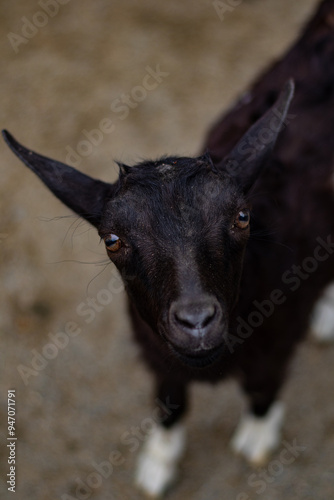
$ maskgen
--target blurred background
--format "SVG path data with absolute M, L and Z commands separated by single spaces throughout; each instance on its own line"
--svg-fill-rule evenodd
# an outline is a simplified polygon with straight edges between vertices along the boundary
M 319 1 L 251 0 L 224 3 L 230 8 L 219 8 L 224 2 L 177 0 L 168 1 L 74 0 L 19 0 L 0 3 L 1 61 L 1 127 L 9 130 L 25 145 L 45 155 L 70 163 L 89 175 L 113 182 L 118 174 L 114 159 L 129 163 L 166 154 L 193 155 L 199 153 L 208 127 L 247 87 L 260 71 L 286 51 Z M 123 294 L 113 264 L 107 265 L 106 255 L 95 230 L 72 215 L 10 151 L 2 141 L 0 168 L 0 291 L 1 393 L 0 420 L 4 444 L 7 433 L 7 390 L 16 389 L 17 429 L 17 499 L 142 499 L 132 484 L 133 472 L 143 434 L 136 433 L 146 419 L 153 418 L 153 380 L 141 360 L 139 350 L 132 340 Z M 333 346 L 320 346 L 309 338 L 300 348 L 291 367 L 291 375 L 281 396 L 288 405 L 284 439 L 305 448 L 291 465 L 255 471 L 229 451 L 229 440 L 246 403 L 233 380 L 214 387 L 194 384 L 191 394 L 192 409 L 187 418 L 189 444 L 181 469 L 180 480 L 166 498 L 178 500 L 246 500 L 250 499 L 283 500 L 328 500 L 334 497 L 334 455 Z M 8 447 L 1 445 L 0 498 L 12 498 L 6 484 Z M 102 476 L 95 465 L 107 462 L 115 449 L 119 452 L 117 463 Z M 95 301 L 90 317 L 80 315 L 80 311 L 87 310 L 89 298 Z M 262 476 L 262 488 L 251 483 Z M 280 449 L 272 460 L 279 460 Z M 132 447 L 124 441 L 131 437 Z

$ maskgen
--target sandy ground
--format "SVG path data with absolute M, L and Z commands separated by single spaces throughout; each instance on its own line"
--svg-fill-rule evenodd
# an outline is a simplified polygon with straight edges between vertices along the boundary
M 36 0 L 0 3 L 1 61 L 1 127 L 9 129 L 22 142 L 40 152 L 64 161 L 72 149 L 83 153 L 72 159 L 83 172 L 107 180 L 115 179 L 117 171 L 113 158 L 133 163 L 143 157 L 154 158 L 163 154 L 197 154 L 207 128 L 260 71 L 287 48 L 318 1 L 245 0 L 220 19 L 211 1 L 171 0 L 167 2 L 106 0 L 49 2 L 49 14 L 39 15 L 42 9 Z M 142 499 L 131 483 L 141 438 L 133 436 L 152 416 L 152 380 L 141 360 L 137 346 L 132 341 L 123 294 L 94 229 L 79 223 L 1 143 L 0 182 L 1 308 L 0 312 L 1 392 L 0 420 L 2 428 L 0 498 L 35 499 Z M 283 444 L 265 470 L 254 470 L 230 452 L 228 444 L 245 402 L 233 381 L 215 386 L 195 385 L 192 389 L 192 409 L 187 418 L 189 443 L 178 483 L 166 498 L 177 500 L 330 500 L 334 498 L 334 346 L 319 346 L 309 338 L 300 349 L 281 397 L 288 404 L 284 441 L 299 446 L 294 462 L 284 466 L 280 460 Z M 16 389 L 17 473 L 16 495 L 7 491 L 7 389 Z M 107 118 L 114 122 L 113 133 L 104 133 L 98 144 L 84 148 L 85 133 L 97 128 Z M 158 67 L 166 74 L 145 97 L 139 89 L 149 71 Z M 100 299 L 99 308 L 90 324 L 78 312 L 78 307 L 89 298 Z M 117 112 L 117 100 L 122 93 L 134 93 L 137 107 Z M 50 348 L 51 336 L 68 329 L 77 336 L 60 335 L 63 345 Z M 108 284 L 113 277 L 112 303 L 101 305 Z M 96 465 L 105 462 L 105 477 L 97 473 Z M 124 444 L 124 436 L 132 438 L 132 446 Z

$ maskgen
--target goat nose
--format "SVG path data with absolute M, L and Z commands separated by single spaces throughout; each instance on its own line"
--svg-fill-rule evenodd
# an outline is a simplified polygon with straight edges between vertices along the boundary
M 216 308 L 214 304 L 208 303 L 202 304 L 180 304 L 176 307 L 174 311 L 174 315 L 176 322 L 184 328 L 188 330 L 205 330 L 210 324 L 214 319 L 216 315 Z

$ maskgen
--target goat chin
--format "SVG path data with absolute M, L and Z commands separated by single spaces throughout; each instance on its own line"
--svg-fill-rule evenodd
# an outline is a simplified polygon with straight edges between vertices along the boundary
M 221 346 L 208 350 L 201 351 L 196 354 L 186 354 L 179 351 L 172 347 L 173 351 L 182 363 L 187 366 L 194 368 L 204 368 L 208 367 L 212 365 L 220 359 L 222 355 L 225 350 L 225 346 L 221 344 Z

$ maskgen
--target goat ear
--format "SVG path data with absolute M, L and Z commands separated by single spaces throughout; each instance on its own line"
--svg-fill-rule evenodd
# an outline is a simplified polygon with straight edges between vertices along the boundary
M 256 122 L 252 125 L 239 141 L 230 153 L 222 161 L 218 167 L 221 167 L 231 175 L 236 177 L 244 192 L 247 193 L 253 185 L 260 174 L 273 149 L 278 136 L 283 127 L 294 91 L 294 83 L 292 79 L 287 81 L 277 100 L 271 108 Z
M 17 142 L 5 129 L 2 133 L 5 140 L 8 145 L 21 161 L 27 165 L 65 205 L 84 218 L 97 228 L 99 226 L 103 208 L 107 197 L 111 195 L 114 186 L 92 178 L 63 163 L 48 158 L 38 154 L 26 148 Z

